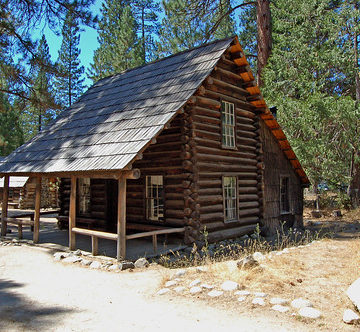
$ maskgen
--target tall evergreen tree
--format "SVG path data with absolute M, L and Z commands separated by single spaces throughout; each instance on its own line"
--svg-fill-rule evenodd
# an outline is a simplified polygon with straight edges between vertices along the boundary
M 231 0 L 220 0 L 215 12 L 211 20 L 212 26 L 217 26 L 213 34 L 213 39 L 222 39 L 231 36 L 235 34 L 235 30 L 234 12 L 231 11 Z
M 157 55 L 157 48 L 155 35 L 156 37 L 158 35 L 160 26 L 159 21 L 159 17 L 158 15 L 161 10 L 159 3 L 158 3 L 153 0 L 132 0 L 131 7 L 136 21 L 138 38 L 139 38 L 139 51 L 142 64 L 146 63 L 156 59 Z
M 60 74 L 57 78 L 56 83 L 58 103 L 60 104 L 62 108 L 66 108 L 72 105 L 80 96 L 83 92 L 84 88 L 83 84 L 84 80 L 83 76 L 84 70 L 84 66 L 81 67 L 79 57 L 80 53 L 79 44 L 80 38 L 78 21 L 74 11 L 68 11 L 62 30 L 62 42 L 57 62 L 59 73 Z
M 39 61 L 35 63 L 32 69 L 33 82 L 31 102 L 23 114 L 24 124 L 28 129 L 25 134 L 25 138 L 29 139 L 42 129 L 49 121 L 55 117 L 56 110 L 58 106 L 55 101 L 53 87 L 53 75 L 48 72 L 41 64 L 46 63 L 51 64 L 49 49 L 45 36 L 43 35 L 40 41 L 37 51 L 37 58 Z
M 141 57 L 139 53 L 138 39 L 136 32 L 137 28 L 136 21 L 130 7 L 130 1 L 126 0 L 106 0 L 102 5 L 101 12 L 102 16 L 99 22 L 99 34 L 98 39 L 100 46 L 95 52 L 93 62 L 88 76 L 94 81 L 109 75 L 117 73 L 136 66 L 142 63 Z

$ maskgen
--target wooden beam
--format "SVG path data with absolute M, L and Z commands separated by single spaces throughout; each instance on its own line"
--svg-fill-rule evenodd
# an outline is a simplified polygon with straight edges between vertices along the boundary
M 5 175 L 4 180 L 3 199 L 2 206 L 1 225 L 1 236 L 6 236 L 7 228 L 7 223 L 6 219 L 8 214 L 8 204 L 9 184 L 9 176 L 7 175 Z
M 118 181 L 118 204 L 117 227 L 117 260 L 126 259 L 126 177 L 121 177 Z
M 69 246 L 70 250 L 74 250 L 76 245 L 76 241 L 75 232 L 73 232 L 73 229 L 76 225 L 76 197 L 77 183 L 77 179 L 75 175 L 71 176 L 71 188 L 70 197 L 69 218 Z
M 40 220 L 40 216 L 41 196 L 41 177 L 37 177 L 36 179 L 35 198 L 35 204 L 34 221 L 33 243 L 38 243 L 39 239 Z
M 92 255 L 95 256 L 98 254 L 98 237 L 93 235 L 92 237 L 91 235 L 92 245 Z

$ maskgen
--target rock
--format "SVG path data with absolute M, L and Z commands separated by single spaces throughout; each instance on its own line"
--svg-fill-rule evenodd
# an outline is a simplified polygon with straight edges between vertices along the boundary
M 108 269 L 111 271 L 114 271 L 119 270 L 119 264 L 114 264 L 110 266 L 109 267 Z
M 298 299 L 294 299 L 291 303 L 291 306 L 294 308 L 299 309 L 307 307 L 312 307 L 312 305 L 310 301 L 300 298 L 296 298 Z
M 259 266 L 259 262 L 257 260 L 256 261 L 252 255 L 249 255 L 242 259 L 237 262 L 237 267 L 241 269 L 246 269 L 253 268 Z
M 181 292 L 185 291 L 186 288 L 183 286 L 177 286 L 179 287 L 175 287 L 174 290 L 176 293 L 183 293 Z
M 175 278 L 184 276 L 186 274 L 186 270 L 180 270 L 176 272 L 173 277 L 175 277 Z
M 62 258 L 66 258 L 70 256 L 70 253 L 61 252 L 57 252 L 53 255 L 56 261 L 57 260 L 61 260 Z
M 92 262 L 91 260 L 83 259 L 81 260 L 81 264 L 85 266 L 89 266 Z
M 266 255 L 265 257 L 262 253 L 258 252 L 256 252 L 252 254 L 252 257 L 257 261 L 264 261 L 266 259 Z
M 121 271 L 129 269 L 133 269 L 135 268 L 135 264 L 133 262 L 129 262 L 125 261 L 123 263 L 122 261 L 119 265 L 119 268 Z
M 223 295 L 223 291 L 213 290 L 209 292 L 208 295 L 208 296 L 213 297 L 217 297 Z
M 263 298 L 267 296 L 267 294 L 262 292 L 255 292 L 254 295 L 256 297 L 258 297 L 261 298 L 259 297 Z
M 82 253 L 80 249 L 77 249 L 77 250 L 73 252 L 73 255 L 79 256 L 83 254 Z
M 101 264 L 101 263 L 97 261 L 93 261 L 89 266 L 91 267 L 89 268 L 96 269 L 100 269 L 102 265 Z
M 349 298 L 353 303 L 357 309 L 358 310 L 360 311 L 360 278 L 359 278 L 351 284 L 347 290 L 346 293 Z
M 233 294 L 236 295 L 243 296 L 245 297 L 250 295 L 251 293 L 249 291 L 245 290 L 241 290 L 237 291 Z
M 288 311 L 289 311 L 289 307 L 288 307 L 278 304 L 274 305 L 273 305 L 271 309 L 276 311 L 284 313 Z
M 181 286 L 177 286 L 179 287 L 175 287 L 174 290 L 176 293 L 181 293 L 185 291 L 185 287 Z
M 343 321 L 348 324 L 355 324 L 360 323 L 360 316 L 353 311 L 354 310 L 346 309 L 344 312 L 343 317 Z
M 333 211 L 332 212 L 332 216 L 335 217 L 342 217 L 342 215 L 341 210 L 335 210 Z
M 252 304 L 257 305 L 264 306 L 265 304 L 265 302 L 263 298 L 260 298 L 256 297 L 252 300 Z
M 157 293 L 157 295 L 163 295 L 169 292 L 170 290 L 167 288 L 162 288 L 164 289 L 160 289 Z
M 191 294 L 196 294 L 202 292 L 202 288 L 197 286 L 193 287 L 191 287 L 189 291 Z
M 311 307 L 304 307 L 299 310 L 299 315 L 303 317 L 308 318 L 316 319 L 321 317 L 321 312 L 318 310 Z
M 144 268 L 149 266 L 149 262 L 145 259 L 147 258 L 138 258 L 140 259 L 136 260 L 135 264 L 134 264 L 136 268 Z
M 206 284 L 202 284 L 199 286 L 205 289 L 209 289 L 210 290 L 214 288 L 214 286 L 212 285 Z
M 311 211 L 311 216 L 314 218 L 321 218 L 322 216 L 322 215 L 321 211 L 316 210 L 312 210 L 314 211 Z
M 238 302 L 242 302 L 246 300 L 247 297 L 245 296 L 242 296 L 238 297 L 237 301 L 238 299 Z
M 196 272 L 200 273 L 204 273 L 209 271 L 208 270 L 206 267 L 200 266 L 196 268 Z
M 68 256 L 70 257 L 65 257 L 67 258 L 63 259 L 63 262 L 69 263 L 73 263 L 80 262 L 81 260 L 81 258 L 77 256 Z
M 193 287 L 198 285 L 202 282 L 201 281 L 200 279 L 196 279 L 192 281 L 189 285 L 191 287 Z
M 288 300 L 282 298 L 278 298 L 274 297 L 276 298 L 271 298 L 270 301 L 271 304 L 276 305 L 280 305 L 287 304 L 288 302 Z
M 232 291 L 237 290 L 239 286 L 238 283 L 237 283 L 233 281 L 228 280 L 228 281 L 223 282 L 221 286 L 221 289 L 225 291 Z
M 172 281 L 169 281 L 165 283 L 165 287 L 171 287 L 177 285 L 177 282 L 174 280 L 170 280 Z

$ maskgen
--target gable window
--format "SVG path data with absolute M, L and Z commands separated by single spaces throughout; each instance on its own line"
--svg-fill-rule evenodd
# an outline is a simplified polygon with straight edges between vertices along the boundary
M 146 219 L 154 221 L 163 221 L 164 215 L 164 210 L 163 187 L 163 176 L 156 175 L 158 176 L 146 176 Z
M 90 194 L 91 190 L 90 183 L 90 178 L 80 178 L 78 179 L 78 183 L 79 211 L 79 215 L 85 215 L 90 213 L 90 198 L 91 198 Z
M 280 212 L 282 213 L 286 213 L 290 212 L 289 195 L 289 177 L 281 177 L 280 180 Z
M 225 176 L 227 177 L 223 177 L 223 189 L 224 211 L 224 220 L 225 222 L 236 221 L 237 219 L 237 181 L 235 176 Z
M 235 148 L 235 114 L 234 105 L 235 104 L 224 101 L 222 101 L 222 146 L 225 148 Z

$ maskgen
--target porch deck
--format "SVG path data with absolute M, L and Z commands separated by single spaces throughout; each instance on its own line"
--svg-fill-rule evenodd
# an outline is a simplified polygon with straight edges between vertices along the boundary
M 141 257 L 145 257 L 149 258 L 157 256 L 181 249 L 186 247 L 179 238 L 169 235 L 165 244 L 165 236 L 158 235 L 158 240 L 157 253 L 154 254 L 151 237 L 127 240 L 126 243 L 127 248 L 126 255 L 126 259 L 130 260 L 134 260 Z M 56 214 L 52 215 L 45 215 L 40 217 L 40 232 L 38 245 L 57 250 L 62 250 L 67 251 L 69 248 L 69 234 L 68 229 L 64 230 L 58 230 L 57 223 Z M 98 255 L 101 255 L 116 258 L 117 250 L 116 241 L 99 238 L 98 241 Z M 76 237 L 76 248 L 91 253 L 92 249 L 92 242 L 91 237 L 85 235 L 77 234 Z M 17 239 L 18 237 L 18 229 L 16 225 L 9 224 L 8 228 L 11 232 L 6 234 L 6 237 Z M 23 239 L 30 241 L 33 239 L 33 234 L 29 227 L 24 226 L 23 231 Z M 26 212 L 19 210 L 9 210 L 9 217 L 16 217 Z

